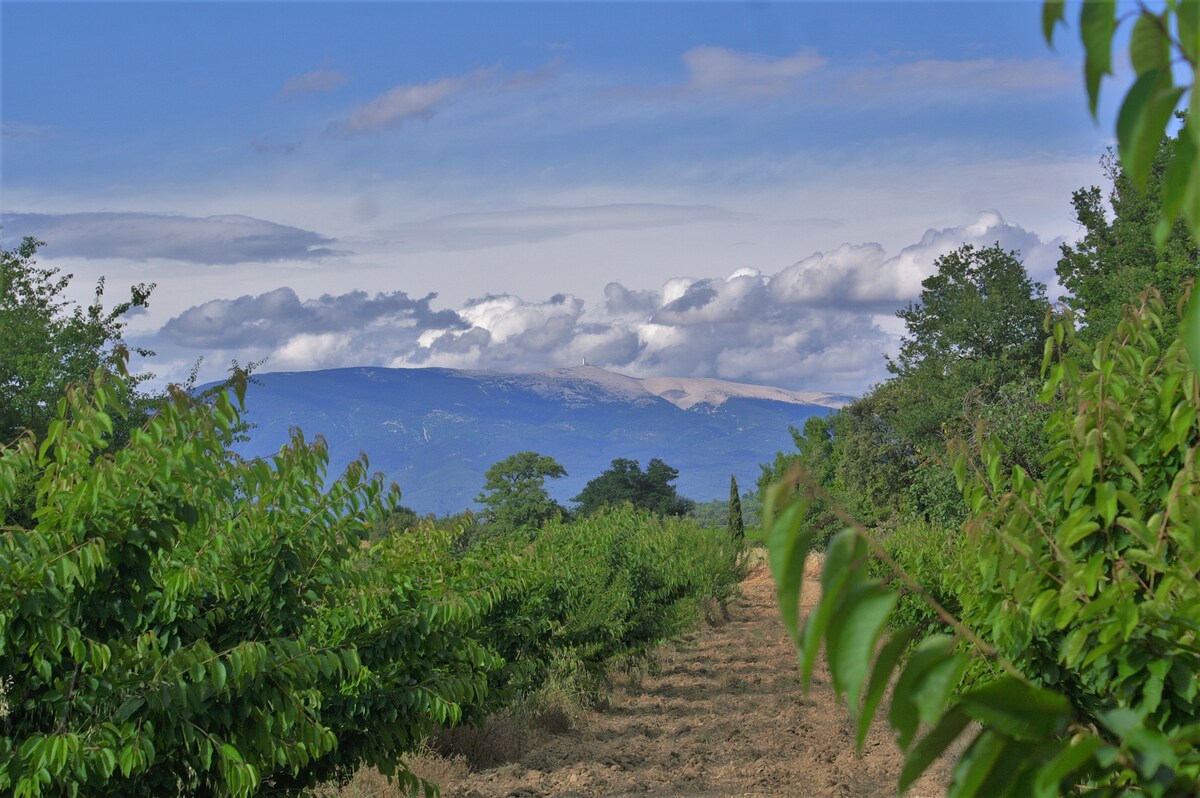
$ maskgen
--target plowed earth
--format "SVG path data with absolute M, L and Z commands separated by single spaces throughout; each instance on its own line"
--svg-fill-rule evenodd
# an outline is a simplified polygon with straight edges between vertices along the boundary
M 526 798 L 545 796 L 828 796 L 851 797 L 894 796 L 902 758 L 884 723 L 872 729 L 862 757 L 855 757 L 852 728 L 845 709 L 836 703 L 823 662 L 818 667 L 810 693 L 801 693 L 795 651 L 779 619 L 771 576 L 759 565 L 742 585 L 742 595 L 730 608 L 730 620 L 695 632 L 662 653 L 660 674 L 617 686 L 607 709 L 585 713 L 567 731 L 547 735 L 510 763 L 442 782 L 443 795 L 452 798 Z M 907 795 L 917 797 L 944 796 L 950 768 L 940 761 Z M 811 604 L 817 596 L 818 578 L 808 578 L 802 603 Z M 818 577 L 816 564 L 810 564 L 810 577 Z

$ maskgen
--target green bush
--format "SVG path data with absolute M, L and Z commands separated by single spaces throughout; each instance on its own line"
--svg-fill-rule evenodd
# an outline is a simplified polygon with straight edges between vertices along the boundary
M 1076 347 L 1075 355 L 1052 364 L 1043 398 L 1054 401 L 1046 432 L 1051 449 L 1042 479 L 1033 479 L 1015 465 L 1008 490 L 999 450 L 987 451 L 984 468 L 970 480 L 968 494 L 974 513 L 965 530 L 977 563 L 965 577 L 963 621 L 981 631 L 1001 655 L 1034 680 L 1068 697 L 1080 721 L 1119 733 L 1129 717 L 1144 725 L 1143 735 L 1159 748 L 1153 759 L 1107 775 L 1104 781 L 1116 785 L 1137 782 L 1136 774 L 1182 788 L 1200 778 L 1200 757 L 1194 744 L 1200 732 L 1200 582 L 1200 468 L 1195 460 L 1200 443 L 1198 383 L 1180 339 L 1161 350 L 1156 336 L 1163 327 L 1164 307 L 1156 292 L 1149 291 L 1140 306 L 1092 350 L 1076 341 L 1068 323 L 1055 326 L 1053 344 Z
M 578 661 L 591 678 L 599 682 L 615 663 L 645 657 L 655 647 L 694 623 L 705 601 L 730 602 L 744 573 L 739 546 L 723 529 L 704 529 L 687 520 L 663 517 L 622 504 L 569 523 L 558 521 L 547 523 L 524 555 L 532 569 L 530 590 L 502 606 L 492 621 L 505 632 L 492 641 L 507 659 L 521 661 L 526 669 L 536 661 L 544 670 L 553 658 L 567 656 Z
M 554 521 L 537 535 L 476 535 L 462 524 L 420 524 L 365 544 L 398 516 L 399 490 L 367 475 L 366 460 L 352 463 L 337 480 L 326 481 L 327 453 L 323 440 L 307 443 L 299 432 L 272 459 L 242 460 L 227 448 L 240 428 L 239 411 L 228 392 L 201 404 L 179 390 L 123 447 L 112 448 L 113 416 L 121 412 L 123 377 L 97 372 L 89 385 L 70 389 L 40 442 L 30 434 L 0 452 L 0 661 L 0 793 L 18 796 L 249 796 L 264 789 L 289 794 L 329 781 L 347 780 L 360 765 L 374 765 L 412 788 L 420 782 L 395 764 L 436 729 L 481 719 L 537 690 L 549 673 L 581 669 L 597 681 L 615 663 L 634 662 L 697 619 L 701 602 L 729 600 L 740 578 L 739 548 L 727 533 L 625 507 L 607 510 L 574 525 Z M 26 514 L 29 485 L 34 486 L 34 524 L 16 525 Z
M 0 747 L 0 792 L 15 795 L 251 795 L 266 784 L 280 790 L 307 786 L 344 774 L 360 761 L 388 767 L 431 728 L 454 720 L 486 691 L 486 674 L 501 664 L 471 637 L 489 599 L 453 595 L 406 560 L 394 569 L 372 568 L 359 541 L 395 507 L 398 497 L 357 462 L 326 486 L 326 450 L 321 440 L 308 445 L 298 434 L 271 460 L 242 461 L 226 449 L 240 415 L 227 394 L 204 406 L 178 391 L 122 449 L 108 450 L 121 380 L 98 371 L 90 386 L 69 389 L 42 442 L 28 436 L 0 453 L 0 515 L 18 498 L 14 487 L 32 475 L 36 483 L 35 526 L 5 526 L 0 548 L 0 678 L 9 686 Z
M 954 580 L 954 575 L 960 568 L 964 557 L 963 540 L 960 528 L 922 521 L 906 521 L 878 537 L 883 551 L 923 589 L 925 593 L 951 612 L 957 612 L 959 605 L 958 591 L 965 588 Z M 945 625 L 922 597 L 902 583 L 895 583 L 895 587 L 900 590 L 900 597 L 889 621 L 894 628 L 913 626 L 920 630 L 920 636 L 946 631 Z M 871 560 L 872 575 L 891 581 L 891 572 L 877 560 Z
M 1161 349 L 1158 339 L 1165 310 L 1156 292 L 1149 291 L 1142 304 L 1093 350 L 1077 342 L 1069 319 L 1058 319 L 1046 351 L 1047 378 L 1042 397 L 1052 408 L 1044 430 L 1049 450 L 1042 478 L 1033 478 L 1019 464 L 1006 468 L 1006 452 L 987 436 L 977 456 L 964 454 L 957 463 L 972 515 L 963 529 L 967 552 L 942 583 L 961 604 L 959 618 L 944 607 L 931 607 L 954 634 L 931 634 L 912 647 L 921 630 L 905 625 L 884 635 L 899 598 L 897 589 L 877 578 L 871 555 L 884 561 L 896 582 L 915 589 L 936 584 L 920 554 L 942 550 L 924 538 L 933 529 L 903 528 L 902 537 L 881 542 L 860 525 L 832 538 L 823 564 L 821 597 L 802 623 L 799 608 L 805 558 L 820 531 L 805 525 L 804 495 L 793 501 L 785 484 L 769 495 L 768 551 L 777 579 L 782 616 L 800 647 L 803 683 L 807 684 L 823 643 L 834 686 L 857 719 L 859 748 L 890 684 L 894 684 L 887 716 L 907 757 L 899 779 L 901 793 L 960 735 L 972 736 L 955 769 L 950 795 L 1117 795 L 1193 796 L 1200 781 L 1200 580 L 1200 465 L 1200 388 L 1181 339 Z M 962 685 L 969 658 L 988 677 Z

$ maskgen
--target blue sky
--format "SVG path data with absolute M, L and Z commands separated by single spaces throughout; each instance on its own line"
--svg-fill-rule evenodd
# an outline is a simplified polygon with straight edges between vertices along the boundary
M 896 309 L 916 297 L 937 256 L 964 242 L 1019 247 L 1036 278 L 1051 282 L 1058 244 L 1074 235 L 1070 191 L 1103 180 L 1097 161 L 1110 139 L 1112 108 L 1104 103 L 1099 126 L 1086 113 L 1078 48 L 1068 30 L 1054 52 L 1041 40 L 1039 3 L 46 3 L 5 2 L 1 7 L 3 136 L 0 180 L 4 246 L 29 233 L 46 240 L 41 262 L 75 273 L 80 298 L 105 274 L 110 291 L 130 282 L 156 282 L 150 311 L 130 320 L 132 335 L 160 352 L 152 367 L 165 379 L 180 378 L 201 354 L 209 376 L 238 361 L 266 359 L 265 371 L 352 365 L 441 366 L 527 370 L 589 362 L 634 375 L 710 376 L 796 388 L 856 392 L 885 376 L 884 355 L 897 346 Z

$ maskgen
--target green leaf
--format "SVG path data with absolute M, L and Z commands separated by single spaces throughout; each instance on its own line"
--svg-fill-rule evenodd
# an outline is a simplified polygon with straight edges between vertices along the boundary
M 1152 14 L 1147 10 L 1143 10 L 1134 25 L 1130 39 L 1129 50 L 1132 64 L 1137 75 L 1141 75 L 1148 71 L 1169 66 L 1170 56 L 1170 43 L 1166 33 L 1166 19 Z
M 1065 0 L 1046 0 L 1043 5 L 1042 16 L 1042 28 L 1044 37 L 1048 45 L 1053 45 L 1053 36 L 1056 25 L 1064 22 L 1065 12 Z
M 223 759 L 228 762 L 240 764 L 244 762 L 241 754 L 236 748 L 228 743 L 222 743 L 220 746 L 220 751 Z
M 902 750 L 907 750 L 922 718 L 922 706 L 928 712 L 934 696 L 920 696 L 921 689 L 925 686 L 926 677 L 931 674 L 938 675 L 952 658 L 953 639 L 946 635 L 932 635 L 919 644 L 901 670 L 894 691 L 889 713 L 889 723 L 897 733 L 897 741 Z
M 1137 188 L 1144 189 L 1168 122 L 1185 88 L 1172 86 L 1171 68 L 1167 66 L 1148 70 L 1139 76 L 1126 95 L 1118 116 L 1117 137 L 1122 163 Z
M 799 643 L 799 599 L 802 586 L 805 564 L 813 537 L 812 529 L 802 527 L 808 503 L 798 497 L 771 523 L 766 536 L 768 560 L 776 581 L 778 602 L 783 623 L 795 641 Z
M 140 696 L 135 696 L 123 702 L 119 708 L 115 716 L 118 721 L 123 722 L 128 720 L 146 703 L 144 698 Z
M 1180 0 L 1176 6 L 1179 40 L 1184 53 L 1194 65 L 1200 57 L 1200 0 Z
M 1188 302 L 1180 328 L 1180 336 L 1184 342 L 1193 370 L 1200 372 L 1200 292 L 1194 289 Z
M 1034 787 L 1034 798 L 1058 798 L 1066 793 L 1062 790 L 1062 784 L 1067 779 L 1085 767 L 1103 742 L 1098 738 L 1089 736 L 1070 742 L 1044 766 L 1039 771 L 1036 777 Z
M 827 657 L 835 693 L 840 696 L 845 692 L 851 711 L 856 711 L 859 704 L 859 697 L 876 644 L 898 599 L 896 592 L 882 587 L 879 582 L 871 581 L 855 585 L 844 597 L 836 611 L 837 623 L 831 628 L 827 646 Z
M 906 757 L 899 778 L 899 793 L 903 794 L 928 768 L 962 732 L 970 721 L 970 717 L 957 708 L 953 708 L 942 717 L 935 727 L 916 744 Z
M 821 645 L 843 591 L 856 574 L 862 554 L 861 542 L 853 529 L 844 529 L 830 541 L 822 566 L 821 597 L 804 624 L 801 643 L 801 683 L 804 690 L 808 689 Z
M 1189 129 L 1192 120 L 1189 116 L 1175 141 L 1173 155 L 1164 173 L 1162 183 L 1162 217 L 1156 231 L 1156 244 L 1159 248 L 1164 247 L 1173 222 L 1182 214 L 1200 223 L 1200 184 L 1200 170 L 1196 170 L 1197 160 L 1197 145 Z
M 978 795 L 1007 746 L 1009 741 L 998 733 L 985 729 L 974 741 L 961 758 L 955 770 L 947 798 L 973 798 Z
M 874 663 L 868 686 L 858 718 L 856 733 L 856 750 L 861 753 L 877 708 L 890 681 L 892 673 L 898 660 L 907 649 L 909 642 L 916 632 L 916 626 L 909 626 L 894 633 L 883 647 Z
M 1100 720 L 1113 732 L 1135 753 L 1139 772 L 1148 779 L 1153 778 L 1163 766 L 1174 768 L 1177 758 L 1167 737 L 1162 732 L 1146 726 L 1144 713 L 1128 708 L 1119 708 L 1099 713 Z
M 1011 676 L 1003 676 L 991 683 L 962 695 L 958 703 L 963 711 L 989 728 L 993 728 L 1016 740 L 1035 742 L 1051 740 L 1063 731 L 1072 717 L 1072 707 L 1068 700 L 1057 693 L 1028 684 Z
M 1102 75 L 1111 74 L 1111 46 L 1116 27 L 1116 7 L 1115 0 L 1084 0 L 1080 20 L 1081 37 L 1085 48 L 1085 78 L 1090 112 L 1096 117 L 1100 83 Z

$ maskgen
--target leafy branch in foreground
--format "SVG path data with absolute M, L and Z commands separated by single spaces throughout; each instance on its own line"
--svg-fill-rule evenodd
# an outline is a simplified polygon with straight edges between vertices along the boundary
M 865 528 L 853 523 L 833 538 L 824 558 L 820 598 L 802 623 L 798 609 L 805 564 L 815 532 L 801 523 L 811 490 L 788 502 L 792 487 L 781 483 L 768 496 L 767 544 L 784 619 L 800 650 L 803 681 L 806 686 L 823 643 L 835 689 L 857 721 L 859 748 L 894 679 L 887 717 L 906 756 L 899 783 L 904 792 L 959 735 L 973 735 L 954 772 L 950 796 L 1055 796 L 1063 794 L 1193 796 L 1200 781 L 1200 581 L 1200 478 L 1197 380 L 1180 340 L 1161 350 L 1154 332 L 1162 327 L 1163 303 L 1150 291 L 1139 308 L 1091 352 L 1076 340 L 1069 319 L 1057 319 L 1047 346 L 1043 399 L 1054 406 L 1045 431 L 1051 448 L 1044 476 L 1034 479 L 1019 465 L 1005 472 L 1000 445 L 985 441 L 977 463 L 963 455 L 957 469 L 973 514 L 967 525 L 970 569 L 962 575 L 963 618 L 959 619 L 934 606 L 955 634 L 929 636 L 903 657 L 915 635 L 913 628 L 885 631 L 898 593 L 868 574 L 867 561 L 884 553 Z M 989 660 L 1001 671 L 956 693 L 969 657 Z M 902 581 L 906 575 L 890 561 L 887 566 Z M 1090 355 L 1090 368 L 1077 363 Z
M 1123 98 L 1117 121 L 1118 150 L 1122 164 L 1138 191 L 1144 191 L 1150 181 L 1160 143 L 1174 114 L 1182 120 L 1175 151 L 1161 176 L 1162 210 L 1154 234 L 1159 248 L 1165 244 L 1177 220 L 1181 217 L 1194 242 L 1200 242 L 1200 121 L 1200 96 L 1195 89 L 1195 77 L 1200 58 L 1200 3 L 1195 0 L 1166 0 L 1154 10 L 1145 2 L 1137 2 L 1134 12 L 1120 19 L 1115 0 L 1082 0 L 1078 31 L 1085 50 L 1084 73 L 1090 111 L 1095 117 L 1103 76 L 1112 74 L 1112 45 L 1119 25 L 1133 18 L 1129 41 L 1129 57 L 1136 79 Z M 1183 318 L 1184 341 L 1194 366 L 1200 370 L 1200 300 L 1191 303 Z M 1055 29 L 1066 20 L 1066 0 L 1044 0 L 1042 22 L 1045 40 L 1052 45 Z M 1187 112 L 1176 114 L 1187 96 Z

